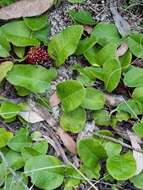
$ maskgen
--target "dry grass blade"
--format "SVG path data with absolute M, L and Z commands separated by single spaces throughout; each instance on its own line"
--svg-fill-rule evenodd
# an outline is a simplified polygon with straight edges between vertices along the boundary
M 133 151 L 133 155 L 136 162 L 136 169 L 137 167 L 136 171 L 136 175 L 138 175 L 143 169 L 143 153 L 140 153 L 136 151 Z M 137 149 L 142 150 L 138 142 L 139 140 L 140 142 L 140 138 L 138 141 L 138 137 L 134 134 L 132 132 L 128 131 L 128 135 L 129 135 L 132 146 L 132 147 Z
M 18 18 L 23 17 L 28 17 L 37 16 L 42 14 L 48 10 L 53 4 L 54 0 L 23 0 L 16 2 L 6 7 L 1 8 L 0 11 L 0 19 L 2 20 L 6 20 Z

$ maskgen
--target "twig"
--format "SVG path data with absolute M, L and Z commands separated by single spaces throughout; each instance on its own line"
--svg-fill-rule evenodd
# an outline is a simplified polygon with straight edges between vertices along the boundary
M 111 141 L 118 144 L 122 145 L 122 146 L 127 148 L 138 152 L 143 153 L 143 150 L 141 150 L 134 148 L 131 146 L 125 143 L 120 140 L 118 140 L 112 137 L 100 134 L 96 133 L 94 133 L 94 135 L 100 138 Z

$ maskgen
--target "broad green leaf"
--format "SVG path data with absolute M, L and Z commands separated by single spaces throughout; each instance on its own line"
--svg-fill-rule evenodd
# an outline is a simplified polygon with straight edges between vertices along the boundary
M 124 155 L 116 155 L 108 158 L 107 161 L 107 169 L 109 173 L 114 179 L 119 180 L 126 180 L 134 176 L 134 175 L 136 171 L 136 163 L 132 155 L 130 154 L 126 154 Z
M 95 25 L 95 21 L 94 21 L 90 12 L 85 10 L 75 11 L 77 10 L 71 10 L 70 12 L 69 10 L 69 15 L 70 15 L 73 21 L 86 25 Z
M 87 166 L 89 169 L 96 168 L 97 164 L 98 164 L 99 160 L 106 158 L 106 154 L 105 150 L 102 145 L 99 144 L 98 141 L 97 141 L 93 138 L 85 138 L 87 139 L 83 139 L 79 141 L 77 145 L 78 153 L 85 166 Z
M 7 168 L 5 164 L 4 163 L 0 163 L 0 188 L 2 186 L 6 178 L 7 172 Z
M 19 47 L 34 46 L 39 46 L 40 44 L 39 40 L 38 40 L 35 38 L 29 38 L 16 36 L 7 34 L 6 37 L 7 35 L 7 40 L 13 44 L 14 45 Z
M 143 60 L 143 34 L 139 33 L 133 33 L 129 35 L 128 40 L 128 45 L 130 49 L 130 50 L 133 54 L 134 55 L 139 58 L 142 58 Z
M 132 96 L 133 98 L 138 100 L 142 102 L 143 102 L 143 86 L 141 87 L 139 87 L 135 88 L 132 94 Z
M 105 103 L 105 99 L 104 94 L 100 91 L 94 88 L 90 87 L 86 88 L 86 95 L 81 105 L 83 108 L 91 110 L 99 110 L 103 108 Z
M 109 43 L 110 42 L 114 42 L 116 43 L 120 41 L 120 37 L 118 33 L 118 31 L 115 25 L 114 24 L 104 23 L 100 23 L 96 25 L 92 33 L 92 35 L 96 37 L 98 43 L 103 46 Z
M 127 51 L 123 56 L 119 57 L 119 60 L 121 64 L 122 70 L 124 71 L 130 66 L 132 59 L 132 53 L 129 51 Z
M 102 65 L 109 60 L 114 59 L 116 54 L 117 48 L 117 44 L 112 42 L 111 42 L 106 45 L 101 49 L 99 51 L 96 56 L 97 63 L 98 65 Z
M 25 190 L 25 186 L 27 185 L 27 178 L 26 177 L 22 175 L 23 174 L 19 172 L 15 173 L 18 175 L 21 180 L 21 181 L 16 179 L 16 177 L 12 175 L 11 174 L 6 177 L 5 182 L 4 190 Z
M 107 60 L 107 62 L 105 62 L 103 66 L 104 76 L 104 81 L 106 89 L 110 92 L 112 92 L 118 85 L 120 81 L 121 75 L 121 66 L 120 62 L 116 59 L 109 59 L 111 60 Z
M 5 130 L 4 128 L 0 128 L 0 148 L 2 148 L 6 146 L 11 138 L 13 137 L 13 134 L 10 132 Z
M 130 179 L 130 180 L 134 185 L 136 188 L 143 189 L 143 172 L 139 173 L 141 174 L 135 176 Z
M 46 15 L 41 15 L 41 16 L 29 18 L 24 18 L 24 22 L 28 28 L 29 27 L 32 31 L 35 31 L 43 29 L 48 23 L 48 19 Z
M 57 73 L 55 69 L 49 69 L 49 70 L 39 65 L 29 65 L 21 64 L 19 65 L 15 65 L 12 70 L 11 70 L 7 76 L 7 80 L 12 84 L 16 86 L 24 87 L 26 89 L 33 92 L 43 93 L 44 92 L 49 88 L 50 82 L 56 78 Z
M 82 83 L 79 82 L 74 80 L 68 80 L 70 81 L 66 81 L 58 84 L 57 87 L 57 94 L 60 99 L 62 103 L 63 108 L 65 112 L 73 111 L 75 109 L 80 105 L 85 97 L 85 89 L 82 84 Z
M 129 87 L 142 87 L 143 85 L 143 68 L 139 68 L 139 67 L 132 66 L 126 73 L 124 79 L 124 84 Z
M 0 44 L 0 57 L 5 58 L 9 56 L 10 56 L 9 52 Z
M 138 122 L 133 125 L 133 130 L 139 137 L 143 138 L 143 122 L 141 121 L 142 122 Z
M 13 103 L 8 101 L 4 101 L 1 105 L 0 110 L 0 115 L 3 119 L 7 120 L 14 119 L 16 116 L 22 109 L 19 105 Z
M 71 112 L 65 113 L 62 115 L 60 122 L 61 127 L 66 131 L 69 131 L 73 133 L 77 133 L 81 131 L 82 131 L 85 126 L 86 118 L 86 114 L 85 110 L 79 107 L 79 108 L 76 109 Z
M 48 142 L 43 140 L 41 142 L 35 143 L 34 143 L 32 147 L 34 148 L 32 149 L 34 149 L 41 154 L 46 154 L 48 150 Z
M 74 25 L 69 27 L 68 27 L 65 29 L 60 33 L 53 37 L 49 43 L 48 48 L 48 52 L 51 57 L 56 61 L 56 65 L 59 66 L 63 64 L 64 64 L 65 60 L 71 55 L 75 52 L 80 39 L 83 32 L 83 27 L 79 25 Z
M 14 137 L 9 141 L 8 146 L 13 150 L 19 152 L 21 152 L 22 148 L 25 147 L 31 146 L 32 141 L 31 137 L 30 137 L 28 132 L 27 129 L 23 128 L 20 128 L 16 133 Z
M 8 150 L 10 151 L 7 153 L 6 152 L 5 158 L 8 163 L 9 167 L 10 167 L 14 170 L 18 170 L 24 166 L 24 161 L 20 153 L 16 152 L 12 150 Z
M 130 114 L 126 112 L 122 111 L 118 111 L 116 114 L 116 117 L 117 121 L 121 122 L 124 121 L 128 121 L 130 118 Z
M 26 96 L 30 94 L 31 92 L 25 88 L 17 86 L 15 86 L 15 90 L 16 89 L 18 95 L 21 96 Z
M 122 111 L 126 112 L 130 114 L 132 118 L 138 118 L 137 115 L 139 115 L 143 113 L 143 108 L 142 103 L 136 100 L 130 99 L 129 100 L 119 104 L 117 107 L 117 111 Z
M 48 35 L 50 31 L 51 27 L 49 24 L 48 26 L 47 26 L 44 28 L 40 30 L 35 32 L 33 35 L 35 38 L 43 42 L 44 44 L 44 45 L 48 46 Z
M 97 55 L 100 50 L 101 49 L 95 48 L 97 47 L 93 47 L 89 49 L 84 53 L 84 56 L 92 66 L 99 66 L 98 63 L 97 59 Z
M 108 142 L 104 145 L 106 146 L 104 147 L 109 158 L 110 157 L 111 157 L 115 155 L 119 155 L 122 149 L 122 146 L 119 144 L 117 144 L 112 142 Z
M 40 153 L 31 147 L 24 147 L 21 151 L 22 156 L 24 160 L 25 161 L 26 161 L 32 157 L 37 156 L 41 155 L 40 154 Z
M 5 34 L 3 32 L 1 26 L 0 29 L 0 44 L 3 48 L 7 50 L 8 53 L 11 49 L 11 47 L 9 43 L 6 38 Z
M 2 62 L 0 65 L 0 82 L 5 78 L 8 72 L 12 69 L 13 65 L 14 64 L 10 61 L 4 61 L 6 62 Z
M 95 111 L 93 116 L 94 118 L 95 124 L 101 126 L 109 126 L 111 123 L 110 115 L 109 114 L 106 110 L 98 110 L 100 111 Z
M 26 162 L 24 170 L 26 175 L 31 177 L 32 183 L 37 187 L 41 189 L 50 190 L 58 188 L 63 182 L 64 176 L 64 170 L 62 166 L 60 161 L 55 157 L 54 156 L 42 155 L 43 156 L 38 156 L 30 158 L 27 162 Z M 42 169 L 43 167 L 44 169 L 44 170 Z
M 20 59 L 24 58 L 25 52 L 25 47 L 18 47 L 14 46 L 14 51 L 18 58 L 22 58 Z
M 81 39 L 77 47 L 76 54 L 79 55 L 84 54 L 86 51 L 94 46 L 96 42 L 96 38 L 94 36 L 92 37 L 86 38 L 82 40 Z

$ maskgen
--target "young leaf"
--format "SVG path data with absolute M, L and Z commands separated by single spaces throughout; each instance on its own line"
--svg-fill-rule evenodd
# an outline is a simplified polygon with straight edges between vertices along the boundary
M 56 65 L 59 66 L 63 64 L 68 57 L 74 53 L 76 49 L 80 39 L 83 32 L 83 27 L 79 25 L 74 25 L 67 28 L 60 33 L 53 37 L 49 43 L 48 48 L 48 52 L 51 57 L 56 61 Z
M 104 63 L 103 67 L 104 75 L 104 81 L 106 88 L 109 92 L 112 92 L 118 85 L 120 81 L 121 75 L 121 66 L 120 62 L 116 59 L 112 59 L 108 60 L 108 61 Z
M 106 152 L 103 147 L 103 146 L 98 143 L 94 138 L 85 138 L 87 139 L 83 139 L 79 141 L 77 146 L 78 150 L 78 153 L 81 159 L 85 165 L 89 168 L 91 168 L 91 169 L 96 167 L 100 159 L 102 159 L 106 158 Z
M 128 40 L 128 45 L 130 49 L 130 50 L 133 54 L 134 55 L 139 58 L 142 58 L 143 60 L 143 34 L 139 33 L 133 33 L 129 35 Z
M 81 131 L 82 131 L 85 126 L 86 117 L 86 113 L 85 110 L 79 107 L 79 108 L 76 109 L 71 112 L 65 113 L 62 115 L 60 122 L 61 127 L 66 131 L 69 131 L 73 133 L 77 133 Z
M 82 102 L 85 97 L 85 89 L 82 84 L 82 83 L 79 82 L 74 80 L 68 80 L 70 81 L 66 81 L 62 83 L 59 83 L 57 86 L 57 94 L 60 99 L 62 103 L 63 108 L 65 112 L 69 112 L 72 111 L 81 105 Z
M 139 87 L 143 86 L 143 68 L 136 67 L 132 66 L 126 73 L 124 79 L 124 84 L 129 87 Z
M 132 53 L 129 51 L 127 51 L 123 56 L 119 57 L 119 60 L 121 64 L 122 70 L 124 71 L 130 66 L 132 59 Z
M 42 155 L 43 156 L 38 156 L 32 157 L 26 162 L 24 170 L 26 175 L 31 177 L 32 181 L 33 184 L 37 187 L 41 189 L 48 189 L 52 190 L 57 188 L 63 183 L 64 175 L 64 169 L 63 169 L 60 161 L 55 157 L 54 156 Z M 45 168 L 43 171 L 42 168 Z
M 11 70 L 7 76 L 7 80 L 12 84 L 18 86 L 23 87 L 33 92 L 37 92 L 42 93 L 46 91 L 49 88 L 50 82 L 56 78 L 57 73 L 55 69 L 51 69 L 47 70 L 47 69 L 39 65 L 29 65 L 21 64 L 19 65 L 15 65 L 12 70 Z
M 105 103 L 105 99 L 104 94 L 100 91 L 94 88 L 90 87 L 86 88 L 86 94 L 85 98 L 82 103 L 81 106 L 86 109 L 93 110 L 99 110 L 103 108 Z
M 104 23 L 100 23 L 96 25 L 92 33 L 92 35 L 96 37 L 98 43 L 103 46 L 109 43 L 109 42 L 113 42 L 116 43 L 120 41 L 120 37 L 118 33 L 118 31 L 115 25 L 114 24 Z
M 94 21 L 90 12 L 85 10 L 78 11 L 72 10 L 69 12 L 69 14 L 73 20 L 73 21 L 86 25 L 95 25 L 95 21 Z
M 99 66 L 97 59 L 97 55 L 100 50 L 101 49 L 95 48 L 97 47 L 93 47 L 89 49 L 85 52 L 84 51 L 84 56 L 92 66 Z
M 24 22 L 28 28 L 29 27 L 32 31 L 37 31 L 43 29 L 48 23 L 48 19 L 46 15 L 41 15 L 41 16 L 30 18 L 24 18 Z
M 14 64 L 10 61 L 4 61 L 6 62 L 2 62 L 0 65 L 0 82 L 5 78 L 9 70 L 10 71 L 12 69 L 13 65 Z
M 27 147 L 31 146 L 32 140 L 30 136 L 29 135 L 28 131 L 24 128 L 20 128 L 16 133 L 16 135 L 9 141 L 8 146 L 13 150 L 18 152 L 22 152 L 21 151 L 23 147 Z
M 126 180 L 130 178 L 135 175 L 136 169 L 136 163 L 132 155 L 130 154 L 126 154 L 122 155 L 115 155 L 111 157 L 110 156 L 107 160 L 107 169 L 109 173 L 114 179 L 119 180 Z

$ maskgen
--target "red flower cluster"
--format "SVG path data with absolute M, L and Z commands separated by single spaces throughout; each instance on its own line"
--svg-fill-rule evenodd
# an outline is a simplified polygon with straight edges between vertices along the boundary
M 47 50 L 43 47 L 31 47 L 27 54 L 27 62 L 30 64 L 34 64 L 43 63 L 43 62 L 48 60 L 48 55 Z

